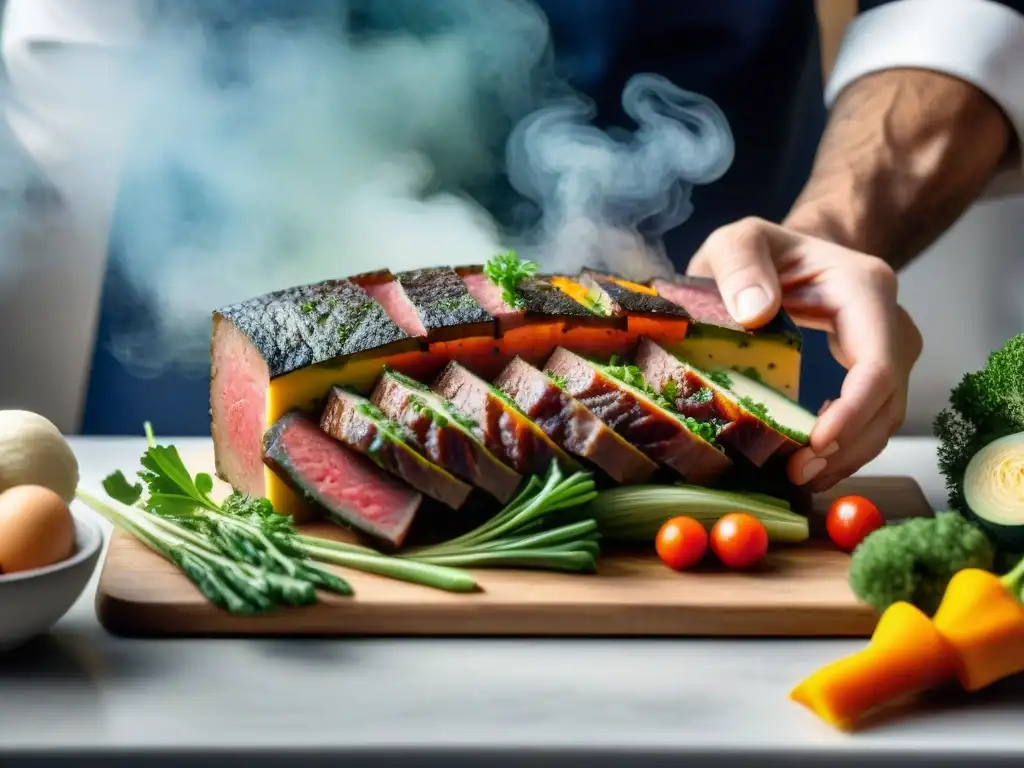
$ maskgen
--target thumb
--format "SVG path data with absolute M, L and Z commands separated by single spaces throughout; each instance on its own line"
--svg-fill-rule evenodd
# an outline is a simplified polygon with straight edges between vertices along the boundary
M 745 220 L 721 228 L 712 233 L 692 259 L 688 273 L 713 277 L 732 317 L 744 327 L 757 328 L 771 320 L 781 308 L 781 289 L 778 274 L 772 257 L 770 228 L 765 221 Z

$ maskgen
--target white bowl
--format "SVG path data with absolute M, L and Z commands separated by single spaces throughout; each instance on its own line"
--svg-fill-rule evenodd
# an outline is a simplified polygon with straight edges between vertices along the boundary
M 94 520 L 72 511 L 76 533 L 76 551 L 70 558 L 50 566 L 0 576 L 0 652 L 9 650 L 47 632 L 70 608 L 80 596 L 95 570 L 102 549 L 103 533 Z

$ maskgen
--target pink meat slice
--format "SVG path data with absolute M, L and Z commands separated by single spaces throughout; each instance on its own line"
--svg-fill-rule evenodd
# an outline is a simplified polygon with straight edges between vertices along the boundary
M 217 475 L 233 484 L 235 489 L 250 496 L 261 497 L 266 495 L 262 449 L 269 373 L 267 363 L 245 335 L 231 323 L 214 316 L 211 368 L 211 431 L 215 449 Z
M 284 481 L 320 506 L 328 518 L 337 523 L 376 538 L 393 547 L 401 546 L 414 520 L 423 496 L 376 466 L 370 461 L 325 434 L 316 422 L 297 412 L 291 412 L 280 419 L 267 433 L 264 440 L 264 460 Z
M 481 307 L 497 320 L 500 330 L 504 332 L 523 325 L 526 319 L 526 312 L 510 306 L 502 299 L 502 289 L 492 283 L 484 273 L 471 273 L 461 275 L 468 292 Z
M 408 334 L 415 338 L 423 338 L 427 337 L 427 331 L 420 318 L 418 313 L 406 294 L 399 281 L 392 279 L 391 280 L 361 285 L 368 295 L 378 302 L 397 325 Z
M 698 323 L 714 325 L 741 332 L 747 332 L 730 314 L 713 279 L 686 276 L 677 278 L 676 282 L 657 279 L 652 284 L 658 295 L 682 307 L 693 320 Z

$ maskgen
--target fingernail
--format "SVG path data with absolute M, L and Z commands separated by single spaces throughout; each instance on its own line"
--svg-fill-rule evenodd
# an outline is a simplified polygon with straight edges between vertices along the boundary
M 802 476 L 802 482 L 805 484 L 814 479 L 825 467 L 827 463 L 825 459 L 820 457 L 811 460 L 805 465 Z
M 824 458 L 831 456 L 837 452 L 839 448 L 838 443 L 834 441 L 829 444 L 821 451 L 816 453 L 817 456 Z
M 736 309 L 738 316 L 736 320 L 743 322 L 751 320 L 755 318 L 763 312 L 769 302 L 768 296 L 764 289 L 758 286 L 755 286 L 746 288 L 739 292 L 735 298 Z

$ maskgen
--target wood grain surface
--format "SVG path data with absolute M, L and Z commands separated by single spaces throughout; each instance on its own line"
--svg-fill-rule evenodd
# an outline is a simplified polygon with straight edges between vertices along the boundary
M 873 612 L 856 601 L 847 584 L 849 556 L 820 541 L 772 550 L 758 570 L 742 573 L 711 567 L 694 572 L 676 573 L 663 566 L 653 554 L 603 554 L 597 575 L 574 575 L 512 570 L 477 570 L 481 593 L 456 594 L 338 568 L 356 589 L 353 597 L 322 596 L 320 604 L 254 618 L 233 616 L 210 605 L 176 568 L 128 535 L 118 532 L 112 538 L 101 576 L 96 605 L 99 621 L 111 633 L 129 636 L 429 635 L 434 636 L 869 636 L 877 622 Z M 817 518 L 837 494 L 855 493 L 872 498 L 888 519 L 933 514 L 917 482 L 907 477 L 857 477 L 814 499 Z M 333 525 L 319 523 L 302 526 L 306 532 L 342 537 Z M 182 457 L 195 469 L 208 457 Z M 821 531 L 820 519 L 812 522 L 812 530 Z

